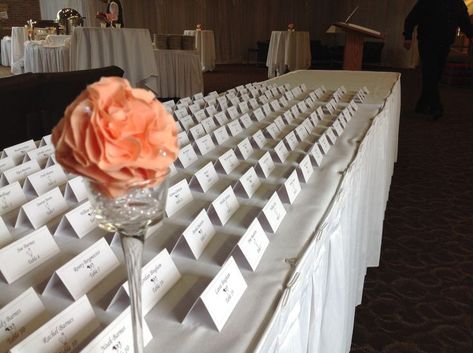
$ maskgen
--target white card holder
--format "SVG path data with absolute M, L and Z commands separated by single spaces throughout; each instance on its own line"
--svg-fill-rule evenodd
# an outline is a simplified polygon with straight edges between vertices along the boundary
M 199 323 L 204 323 L 221 331 L 235 308 L 247 287 L 247 285 L 233 257 L 230 257 L 193 305 L 185 317 L 185 321 L 189 321 Z

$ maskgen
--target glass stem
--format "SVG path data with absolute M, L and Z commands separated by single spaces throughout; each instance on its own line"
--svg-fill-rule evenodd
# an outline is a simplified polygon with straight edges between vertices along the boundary
M 133 334 L 134 348 L 134 353 L 143 353 L 144 351 L 142 317 L 142 300 L 141 296 L 142 280 L 142 257 L 144 245 L 144 232 L 135 236 L 131 236 L 120 234 L 120 237 L 125 259 L 127 270 L 131 308 Z

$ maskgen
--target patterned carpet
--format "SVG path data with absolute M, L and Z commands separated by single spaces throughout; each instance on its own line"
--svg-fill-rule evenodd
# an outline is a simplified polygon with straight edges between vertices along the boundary
M 395 168 L 385 220 L 380 268 L 369 269 L 364 288 L 363 304 L 357 308 L 351 353 L 473 353 L 473 103 L 473 90 L 448 87 L 441 87 L 446 113 L 438 122 L 412 113 L 418 90 L 419 74 L 413 70 L 403 74 L 402 85 L 402 108 L 398 162 Z

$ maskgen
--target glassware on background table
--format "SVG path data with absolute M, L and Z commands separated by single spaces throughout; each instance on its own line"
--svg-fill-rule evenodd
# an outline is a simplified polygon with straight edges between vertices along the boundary
M 89 193 L 89 198 L 95 210 L 95 215 L 100 227 L 108 231 L 119 233 L 124 255 L 127 270 L 130 293 L 134 348 L 134 353 L 144 353 L 142 326 L 141 280 L 142 256 L 146 231 L 150 225 L 155 225 L 163 220 L 165 213 L 165 206 L 168 185 L 167 178 L 169 170 L 166 174 L 152 180 L 146 180 L 131 185 L 121 184 L 109 185 L 85 178 Z M 116 191 L 122 189 L 127 191 L 117 196 L 113 196 Z

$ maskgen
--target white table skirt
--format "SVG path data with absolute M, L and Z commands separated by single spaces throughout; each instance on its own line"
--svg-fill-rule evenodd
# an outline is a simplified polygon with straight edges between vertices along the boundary
M 154 54 L 149 30 L 145 29 L 138 29 L 124 28 L 120 29 L 110 28 L 83 28 L 79 27 L 74 30 L 71 41 L 71 70 L 80 70 L 104 67 L 111 65 L 115 65 L 120 67 L 125 71 L 124 77 L 128 79 L 132 86 L 141 85 L 143 81 L 153 75 L 157 74 L 156 62 Z
M 157 71 L 157 79 L 156 86 L 149 85 L 157 93 L 159 97 L 187 97 L 203 91 L 203 76 L 200 67 L 199 53 L 194 50 L 154 50 L 154 54 L 156 59 Z
M 27 39 L 27 32 L 25 27 L 12 27 L 11 40 L 11 58 L 10 62 L 11 68 L 11 72 L 14 74 L 19 74 L 23 73 L 24 65 L 24 44 Z
M 348 72 L 344 71 L 296 71 L 269 81 L 281 84 L 288 83 L 293 86 L 304 83 L 312 90 L 323 85 L 330 91 L 344 85 L 351 93 L 366 85 L 371 93 L 327 154 L 319 167 L 315 167 L 312 175 L 292 205 L 284 204 L 287 213 L 276 234 L 268 234 L 270 243 L 256 271 L 241 270 L 248 287 L 220 333 L 202 321 L 195 323 L 183 319 L 197 285 L 210 281 L 220 268 L 231 248 L 245 230 L 240 221 L 257 215 L 254 208 L 265 204 L 269 196 L 267 192 L 257 192 L 250 200 L 239 197 L 240 209 L 225 227 L 217 227 L 217 233 L 199 259 L 173 253 L 172 258 L 183 277 L 145 317 L 154 338 L 146 347 L 146 352 L 203 353 L 301 353 L 348 353 L 350 345 L 355 306 L 360 303 L 366 266 L 378 266 L 381 241 L 383 217 L 396 155 L 400 105 L 400 75 L 395 73 Z M 55 236 L 62 255 L 57 256 L 10 285 L 0 280 L 0 305 L 5 305 L 29 287 L 42 288 L 58 267 L 100 238 L 104 233 L 94 233 L 81 238 Z M 172 246 L 195 214 L 208 205 L 219 194 L 214 186 L 208 193 L 192 192 L 195 199 L 175 216 L 171 217 L 147 239 L 144 257 L 145 264 L 161 249 Z M 102 325 L 107 324 L 122 311 L 105 308 L 124 280 L 124 268 L 119 268 L 87 294 Z M 267 126 L 267 121 L 254 122 L 251 127 L 226 142 L 173 177 L 171 185 L 184 178 L 191 179 L 198 169 L 258 130 Z M 60 292 L 47 291 L 40 296 L 51 316 L 63 310 L 74 301 Z M 273 192 L 281 186 L 261 177 L 262 189 Z M 228 176 L 219 173 L 219 182 L 237 181 L 241 171 Z M 277 171 L 291 171 L 295 166 L 277 163 Z M 119 246 L 112 245 L 112 249 L 122 264 L 123 257 Z M 11 229 L 13 237 L 26 233 L 24 228 Z M 257 162 L 251 158 L 239 163 L 246 163 L 244 170 Z M 270 121 L 278 116 L 279 111 L 269 114 Z
M 215 50 L 215 43 L 214 34 L 213 30 L 185 30 L 183 35 L 195 36 L 195 40 L 196 48 L 199 53 L 201 61 L 202 71 L 213 71 L 215 68 L 216 57 Z
M 271 35 L 266 65 L 268 68 L 268 77 L 273 77 L 285 73 L 287 68 L 291 71 L 310 68 L 311 62 L 311 57 L 309 32 L 299 31 L 273 31 Z
M 4 66 L 10 66 L 11 54 L 11 38 L 9 37 L 5 37 L 1 39 L 1 65 Z
M 43 45 L 44 41 L 27 41 L 25 44 L 25 52 L 24 71 L 36 73 L 45 72 L 59 72 L 70 71 L 70 65 L 69 60 L 70 54 L 70 50 L 69 46 L 65 46 L 47 47 Z

